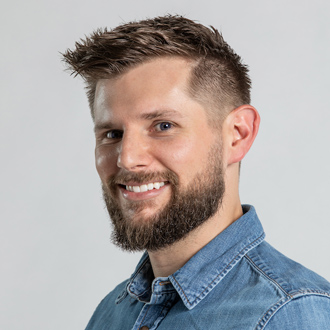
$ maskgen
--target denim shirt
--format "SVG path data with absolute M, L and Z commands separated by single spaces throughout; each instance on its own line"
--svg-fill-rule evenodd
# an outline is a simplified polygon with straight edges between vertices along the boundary
M 301 330 L 323 330 L 330 329 L 330 283 L 316 274 L 284 256 L 264 241 L 264 232 L 253 206 L 243 205 L 244 215 L 222 232 L 196 254 L 180 269 L 168 277 L 154 279 L 148 253 L 144 254 L 130 279 L 120 284 L 101 301 L 85 330 L 141 330 L 201 329 L 206 330 L 219 329 L 228 330 L 232 329 Z

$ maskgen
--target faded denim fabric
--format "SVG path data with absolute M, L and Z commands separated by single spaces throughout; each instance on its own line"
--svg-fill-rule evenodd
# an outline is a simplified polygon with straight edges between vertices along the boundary
M 195 255 L 179 270 L 167 278 L 154 278 L 147 252 L 144 254 L 131 278 L 119 285 L 101 301 L 85 330 L 128 330 L 149 329 L 170 330 L 175 329 L 232 330 L 248 329 L 283 330 L 323 330 L 330 329 L 330 283 L 316 274 L 284 256 L 264 241 L 264 232 L 253 206 L 243 205 L 244 215 L 221 233 Z

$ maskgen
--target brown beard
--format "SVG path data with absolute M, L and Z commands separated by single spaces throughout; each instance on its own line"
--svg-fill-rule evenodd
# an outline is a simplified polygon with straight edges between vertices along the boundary
M 113 243 L 125 250 L 130 251 L 139 251 L 144 250 L 155 251 L 167 247 L 175 242 L 184 238 L 193 230 L 201 225 L 216 213 L 221 204 L 225 189 L 221 158 L 221 147 L 217 146 L 211 149 L 206 170 L 197 174 L 188 186 L 183 189 L 179 188 L 179 180 L 177 175 L 173 172 L 169 170 L 163 173 L 130 173 L 127 175 L 117 175 L 109 179 L 108 186 L 102 185 L 103 195 L 113 226 L 113 230 L 111 238 Z M 160 210 L 154 215 L 142 221 L 134 218 L 134 223 L 124 212 L 114 197 L 118 191 L 118 183 L 133 181 L 137 183 L 156 182 L 160 179 L 170 183 L 172 190 L 170 201 Z M 129 206 L 130 210 L 137 212 L 142 209 L 147 205 L 151 206 L 152 200 L 146 202 L 141 201 L 133 203 Z

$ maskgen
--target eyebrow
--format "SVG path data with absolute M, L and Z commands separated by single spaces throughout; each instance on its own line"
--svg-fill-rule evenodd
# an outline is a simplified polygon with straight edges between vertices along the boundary
M 113 129 L 113 125 L 110 123 L 101 123 L 94 126 L 94 132 L 102 130 L 109 130 Z
M 173 110 L 158 110 L 148 113 L 142 113 L 139 117 L 139 118 L 147 120 L 150 120 L 155 119 L 172 115 L 176 115 L 177 116 L 182 117 L 182 115 L 180 112 Z
M 181 113 L 177 111 L 173 110 L 157 110 L 155 111 L 150 112 L 146 113 L 143 113 L 139 115 L 138 116 L 139 119 L 148 120 L 153 120 L 159 118 L 163 118 L 168 116 L 172 116 L 183 117 Z M 106 122 L 102 123 L 103 122 L 100 123 L 95 125 L 94 128 L 94 132 L 102 130 L 109 130 L 114 129 L 114 125 L 110 122 Z

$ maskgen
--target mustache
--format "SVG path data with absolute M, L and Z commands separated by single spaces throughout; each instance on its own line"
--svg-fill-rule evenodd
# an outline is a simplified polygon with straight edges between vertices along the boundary
M 166 181 L 171 183 L 172 185 L 177 186 L 179 181 L 177 174 L 170 170 L 168 170 L 161 172 L 134 172 L 120 173 L 113 176 L 108 180 L 108 187 L 113 188 L 117 186 L 118 184 L 125 185 L 130 182 L 135 182 L 141 184 L 148 182 L 155 182 Z

